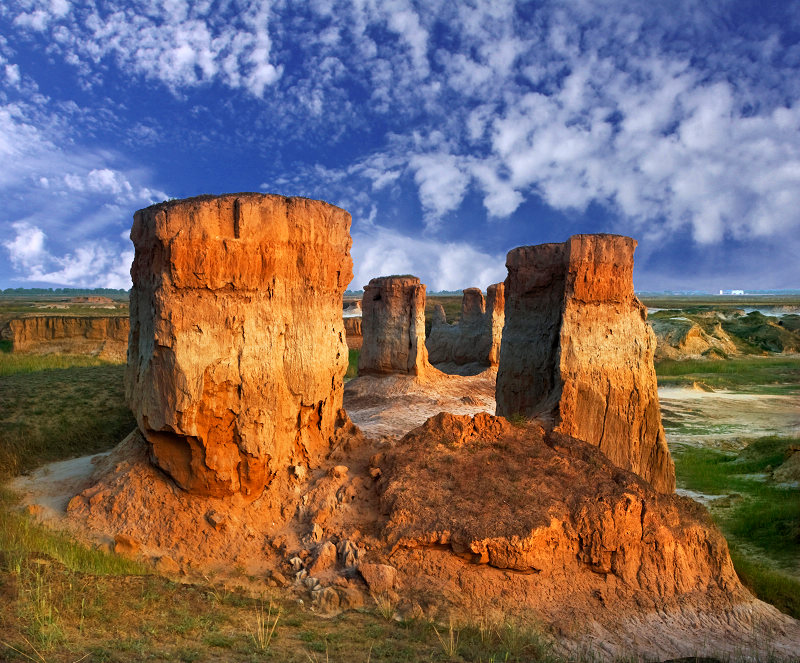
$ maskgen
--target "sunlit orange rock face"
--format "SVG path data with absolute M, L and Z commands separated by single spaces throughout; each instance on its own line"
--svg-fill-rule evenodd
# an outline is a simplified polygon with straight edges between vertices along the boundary
M 359 375 L 378 374 L 399 374 L 422 375 L 430 368 L 425 343 L 425 316 L 426 288 L 417 277 L 405 275 L 379 277 L 371 280 L 364 290 L 362 301 L 362 323 L 361 328 L 363 339 L 358 368 Z
M 238 494 L 253 500 L 273 478 L 293 465 L 310 463 L 327 449 L 342 402 L 342 379 L 348 363 L 341 311 L 342 294 L 352 277 L 350 214 L 327 203 L 300 198 L 247 193 L 202 197 L 162 203 L 136 212 L 131 236 L 136 250 L 132 271 L 131 328 L 125 391 L 139 426 L 151 446 L 153 461 L 183 488 L 197 494 L 217 497 Z
M 646 322 L 646 309 L 634 295 L 632 275 L 635 240 L 627 237 L 603 234 L 573 236 L 566 243 L 519 247 L 507 255 L 506 312 L 497 383 L 497 413 L 506 417 L 518 414 L 538 416 L 550 421 L 556 430 L 598 446 L 612 462 L 649 480 L 658 491 L 671 492 L 675 486 L 674 466 L 667 447 L 661 420 L 654 366 L 655 336 Z

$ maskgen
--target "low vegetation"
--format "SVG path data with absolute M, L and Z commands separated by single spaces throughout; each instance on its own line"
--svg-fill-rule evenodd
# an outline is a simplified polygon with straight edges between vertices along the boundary
M 690 386 L 697 381 L 713 389 L 737 389 L 746 388 L 749 393 L 775 393 L 800 392 L 800 356 L 787 356 L 785 357 L 745 357 L 720 361 L 698 360 L 662 360 L 655 365 L 659 386 Z
M 253 596 L 233 583 L 180 584 L 154 575 L 149 567 L 79 543 L 67 535 L 45 528 L 17 508 L 13 494 L 0 492 L 0 661 L 262 661 L 557 661 L 551 644 L 538 627 L 476 619 L 453 622 L 442 616 L 438 622 L 422 619 L 401 620 L 376 605 L 325 620 L 282 594 Z M 7 343 L 0 345 L 0 481 L 34 469 L 44 463 L 109 450 L 135 426 L 122 390 L 123 366 L 88 357 L 12 355 Z M 774 437 L 755 440 L 737 453 L 683 446 L 673 449 L 680 487 L 712 496 L 711 513 L 729 540 L 733 562 L 743 582 L 759 597 L 800 619 L 800 585 L 796 563 L 800 556 L 800 498 L 797 487 L 778 484 L 771 478 L 798 442 L 796 438 Z M 723 361 L 661 361 L 657 367 L 660 385 L 689 385 L 699 381 L 714 389 L 744 389 L 766 393 L 793 393 L 800 390 L 800 359 L 791 357 L 747 357 Z M 429 298 L 428 319 L 434 302 L 444 304 L 450 323 L 460 314 L 460 297 Z M 357 375 L 358 350 L 350 350 L 347 379 Z
M 344 377 L 345 380 L 349 380 L 357 377 L 358 373 L 358 363 L 360 352 L 360 350 L 356 349 L 349 349 L 348 366 L 347 370 Z
M 551 645 L 538 628 L 504 622 L 486 623 L 476 620 L 446 627 L 427 619 L 398 620 L 382 616 L 377 605 L 326 620 L 283 595 L 252 596 L 234 584 L 183 585 L 154 575 L 151 568 L 104 551 L 82 545 L 68 535 L 37 524 L 31 516 L 18 509 L 11 492 L 0 492 L 0 660 L 48 662 L 101 661 L 333 661 L 555 661 Z M 109 449 L 136 425 L 124 402 L 122 387 L 123 367 L 75 357 L 21 357 L 0 355 L 0 476 L 5 479 L 49 462 Z M 358 352 L 350 352 L 351 366 L 357 365 Z
M 0 480 L 28 471 L 44 463 L 98 452 L 111 448 L 135 428 L 135 421 L 124 400 L 123 377 L 124 365 L 107 363 L 92 357 L 55 355 L 44 356 L 0 354 L 0 470 Z
M 772 475 L 795 453 L 800 441 L 790 437 L 768 437 L 754 440 L 739 452 L 733 453 L 682 445 L 672 449 L 679 486 L 712 497 L 708 503 L 713 517 L 728 539 L 735 568 L 743 582 L 760 598 L 771 603 L 788 614 L 800 619 L 800 583 L 797 562 L 800 557 L 800 490 L 795 483 L 778 483 Z

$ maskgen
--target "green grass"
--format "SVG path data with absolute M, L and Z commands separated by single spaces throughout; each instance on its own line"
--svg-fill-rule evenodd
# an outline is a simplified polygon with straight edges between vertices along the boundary
M 123 383 L 124 365 L 103 362 L 93 365 L 88 357 L 26 357 L 19 363 L 14 355 L 0 355 L 0 367 L 25 368 L 0 374 L 0 480 L 28 471 L 44 463 L 99 452 L 113 447 L 135 428 L 135 421 L 125 402 Z
M 358 373 L 358 363 L 360 354 L 360 350 L 356 349 L 349 349 L 348 367 L 343 379 L 348 380 L 357 377 Z
M 800 590 L 791 601 L 792 587 L 800 589 L 800 583 L 781 569 L 792 567 L 800 556 L 800 489 L 775 484 L 768 480 L 769 472 L 781 465 L 788 456 L 789 449 L 799 443 L 796 438 L 774 436 L 755 440 L 738 453 L 683 446 L 673 449 L 679 487 L 711 495 L 728 495 L 729 497 L 710 503 L 712 515 L 730 543 L 735 567 L 745 583 L 758 597 L 775 605 L 796 618 L 800 617 Z
M 266 596 L 256 600 L 233 589 L 177 584 L 149 574 L 149 566 L 82 545 L 67 534 L 49 529 L 18 508 L 13 495 L 0 491 L 0 660 L 43 660 L 70 663 L 87 655 L 98 661 L 157 660 L 221 660 L 241 661 L 274 660 L 305 663 L 310 660 L 390 662 L 447 660 L 429 620 L 387 621 L 376 609 L 345 613 L 332 619 L 321 618 L 292 602 Z M 0 381 L 0 473 L 4 479 L 45 463 L 97 452 L 114 446 L 136 425 L 125 404 L 122 385 L 124 366 L 96 363 L 84 357 L 9 357 Z M 505 624 L 479 638 L 477 627 L 464 625 L 454 661 L 549 660 L 549 644 L 539 631 L 523 625 Z M 282 611 L 270 643 L 253 638 L 265 599 L 273 599 Z M 357 368 L 358 351 L 350 352 L 350 367 Z
M 81 367 L 89 367 L 115 365 L 114 363 L 97 357 L 85 355 L 64 355 L 60 354 L 40 355 L 15 354 L 3 351 L 0 355 L 0 377 L 29 373 L 34 373 L 46 370 L 54 370 Z
M 731 557 L 737 573 L 743 584 L 762 600 L 772 604 L 783 612 L 796 618 L 800 618 L 800 582 L 741 552 L 735 545 L 730 545 L 730 551 Z
M 690 385 L 697 380 L 715 389 L 739 389 L 746 388 L 753 393 L 786 393 L 800 390 L 800 357 L 745 357 L 718 361 L 690 360 L 663 360 L 656 363 L 656 370 L 659 386 L 677 386 Z
M 67 570 L 98 575 L 141 574 L 149 571 L 142 564 L 96 549 L 89 548 L 77 542 L 67 534 L 47 528 L 35 522 L 25 514 L 14 509 L 16 497 L 8 491 L 0 489 L 0 551 L 2 555 L 2 564 L 1 569 L 7 572 L 19 572 L 19 566 L 34 554 L 61 563 Z

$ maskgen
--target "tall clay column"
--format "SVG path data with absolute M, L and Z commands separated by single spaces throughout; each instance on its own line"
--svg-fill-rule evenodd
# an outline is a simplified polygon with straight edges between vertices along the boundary
M 661 419 L 654 366 L 655 336 L 646 322 L 646 309 L 634 295 L 632 276 L 635 241 L 629 237 L 603 234 L 573 236 L 566 243 L 519 247 L 507 255 L 508 277 L 505 282 L 506 310 L 496 391 L 498 416 L 533 415 L 550 421 L 555 429 L 598 446 L 616 464 L 639 474 L 664 493 L 675 490 L 674 465 L 667 447 Z
M 499 364 L 500 352 L 503 330 L 505 321 L 505 287 L 504 283 L 499 283 L 488 286 L 487 290 L 486 307 L 486 314 L 490 328 L 491 340 L 491 346 L 489 351 L 488 360 L 489 365 L 496 366 Z
M 429 367 L 425 339 L 425 306 L 426 298 L 425 287 L 417 277 L 405 275 L 380 277 L 371 280 L 365 288 L 362 300 L 362 333 L 363 339 L 358 368 L 359 375 L 379 374 L 399 374 L 422 375 Z
M 238 494 L 254 500 L 277 474 L 294 464 L 311 463 L 327 449 L 341 404 L 348 355 L 341 314 L 342 295 L 352 276 L 350 214 L 325 202 L 246 192 L 166 202 L 136 212 L 131 235 L 136 251 L 132 269 L 131 324 L 125 392 L 140 429 L 151 446 L 153 461 L 186 490 L 200 495 L 219 496 Z

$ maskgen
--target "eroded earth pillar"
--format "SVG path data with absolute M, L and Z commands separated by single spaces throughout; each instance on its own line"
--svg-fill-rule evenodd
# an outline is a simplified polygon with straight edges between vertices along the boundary
M 572 236 L 566 243 L 519 247 L 510 251 L 507 257 L 508 276 L 505 283 L 506 308 L 496 392 L 498 415 L 509 417 L 514 415 L 535 416 L 551 421 L 554 429 L 598 446 L 616 465 L 634 471 L 652 483 L 657 490 L 670 493 L 675 487 L 674 466 L 667 447 L 661 420 L 654 366 L 655 336 L 646 322 L 646 309 L 634 295 L 632 276 L 635 240 L 627 237 L 601 234 Z
M 359 375 L 403 374 L 419 375 L 425 372 L 429 366 L 425 341 L 425 310 L 426 294 L 425 287 L 417 277 L 405 275 L 373 278 L 365 288 L 362 300 L 362 333 L 363 339 L 358 368 Z
M 308 464 L 327 449 L 342 402 L 343 378 L 348 364 L 341 309 L 343 293 L 352 276 L 350 214 L 327 203 L 302 198 L 246 193 L 165 202 L 136 212 L 131 237 L 135 246 L 130 303 L 131 328 L 125 393 L 141 430 L 151 447 L 153 461 L 183 488 L 199 495 L 220 496 L 239 494 L 254 500 L 277 474 L 295 464 Z

